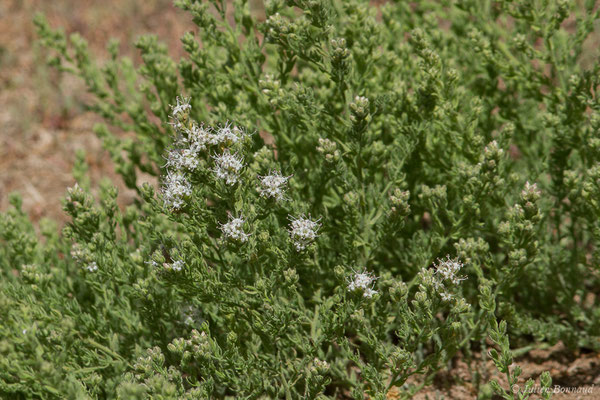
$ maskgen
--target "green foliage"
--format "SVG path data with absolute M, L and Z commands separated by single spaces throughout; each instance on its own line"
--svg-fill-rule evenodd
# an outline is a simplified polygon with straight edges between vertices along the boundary
M 264 12 L 250 9 L 247 1 L 176 0 L 175 5 L 188 11 L 199 29 L 181 37 L 187 56 L 176 62 L 155 36 L 144 36 L 135 43 L 144 61 L 138 66 L 118 55 L 116 43 L 109 43 L 110 59 L 99 67 L 82 37 L 53 30 L 41 15 L 34 18 L 42 42 L 49 48 L 52 65 L 82 78 L 96 99 L 88 106 L 108 121 L 96 128 L 126 185 L 140 194 L 132 206 L 120 210 L 113 184 L 103 183 L 97 200 L 91 196 L 82 155 L 74 171 L 79 184 L 68 191 L 63 207 L 71 219 L 60 235 L 46 222 L 37 233 L 13 196 L 14 209 L 0 216 L 0 367 L 0 393 L 11 398 L 364 398 L 383 399 L 394 385 L 408 398 L 431 380 L 459 350 L 468 351 L 489 336 L 501 350 L 489 354 L 511 385 L 518 383 L 508 339 L 520 345 L 563 341 L 571 347 L 599 348 L 600 310 L 589 298 L 600 289 L 598 273 L 600 228 L 600 108 L 597 91 L 600 63 L 587 66 L 579 62 L 599 14 L 591 0 L 576 6 L 564 0 L 500 1 L 486 0 L 391 2 L 376 8 L 358 0 L 267 1 Z M 140 183 L 139 172 L 158 176 L 161 188 Z M 506 398 L 526 398 L 526 390 L 515 394 L 491 383 Z M 124 138 L 114 133 L 116 129 L 135 133 Z
M 513 357 L 506 332 L 507 328 L 505 321 L 503 321 L 499 324 L 493 319 L 490 335 L 491 341 L 502 349 L 500 354 L 496 349 L 490 350 L 490 356 L 496 366 L 500 372 L 506 375 L 508 384 L 510 390 L 504 389 L 496 380 L 492 380 L 490 383 L 496 393 L 506 400 L 528 400 L 531 394 L 537 392 L 541 394 L 541 399 L 550 399 L 552 395 L 551 385 L 552 381 L 549 373 L 545 372 L 540 375 L 541 384 L 538 388 L 534 388 L 534 381 L 530 378 L 522 389 L 518 384 L 518 378 L 522 372 L 521 368 L 518 365 L 511 369 L 513 362 Z

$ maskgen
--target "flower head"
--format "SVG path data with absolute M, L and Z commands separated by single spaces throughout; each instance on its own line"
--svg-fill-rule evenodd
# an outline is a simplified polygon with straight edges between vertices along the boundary
M 196 152 L 190 149 L 173 149 L 168 152 L 167 158 L 166 156 L 167 161 L 165 165 L 168 168 L 172 168 L 175 170 L 182 170 L 186 169 L 192 171 L 196 169 L 199 164 L 199 160 L 197 156 Z
M 188 112 L 191 108 L 190 102 L 191 98 L 180 97 L 176 97 L 176 102 L 177 102 L 175 106 L 171 106 L 172 110 L 172 114 L 173 118 L 178 118 L 183 114 Z
M 242 242 L 242 243 L 247 241 L 250 235 L 243 231 L 243 225 L 245 221 L 241 216 L 236 218 L 230 215 L 227 223 L 221 225 L 220 228 L 225 238 L 236 241 Z
M 452 300 L 453 299 L 453 295 L 451 293 L 445 292 L 441 292 L 440 295 L 440 297 L 443 301 L 448 302 Z
M 362 271 L 364 272 L 355 272 L 353 277 L 348 283 L 348 290 L 352 292 L 358 291 L 362 291 L 364 298 L 370 298 L 378 292 L 372 288 L 372 286 L 377 277 L 373 276 L 370 272 Z
M 291 217 L 290 229 L 289 230 L 290 236 L 297 251 L 299 252 L 305 249 L 317 236 L 317 231 L 321 225 L 317 221 L 313 221 L 309 218 L 302 216 L 298 218 Z
M 245 133 L 242 129 L 236 126 L 232 126 L 230 123 L 226 123 L 225 125 L 215 130 L 212 134 L 210 138 L 210 143 L 214 145 L 219 145 L 223 144 L 226 146 L 230 146 L 239 142 L 243 140 Z
M 177 133 L 181 133 L 186 132 L 188 125 L 187 123 L 189 119 L 189 112 L 191 109 L 190 98 L 178 97 L 176 98 L 177 103 L 175 106 L 171 106 L 172 112 L 170 117 L 173 121 L 169 123 Z
M 97 263 L 95 261 L 90 263 L 84 268 L 89 272 L 96 272 L 98 269 Z
M 169 270 L 177 272 L 181 271 L 184 265 L 184 263 L 182 260 L 178 260 L 168 264 L 170 263 L 165 263 L 164 266 L 167 270 Z
M 463 265 L 458 258 L 452 260 L 448 255 L 446 260 L 438 259 L 438 263 L 436 266 L 436 273 L 440 276 L 442 281 L 448 281 L 456 285 L 461 281 L 466 279 L 466 277 L 461 277 L 457 276 L 457 274 L 463 266 Z
M 217 178 L 225 180 L 227 185 L 232 185 L 238 182 L 240 172 L 244 166 L 242 157 L 237 156 L 237 153 L 231 154 L 228 149 L 221 154 L 213 157 L 215 161 L 215 166 L 213 170 Z
M 206 150 L 208 144 L 210 144 L 213 135 L 210 127 L 200 126 L 194 123 L 191 130 L 189 131 L 188 136 L 189 146 L 191 150 L 197 153 L 201 151 Z
M 270 174 L 265 176 L 259 176 L 260 185 L 258 188 L 261 197 L 273 198 L 277 200 L 284 200 L 284 187 L 291 176 L 283 176 L 280 172 L 274 171 L 276 172 L 270 172 Z
M 468 278 L 459 276 L 457 275 L 464 265 L 458 258 L 452 259 L 448 255 L 445 260 L 439 258 L 434 270 L 425 269 L 420 273 L 424 284 L 431 286 L 444 302 L 451 302 L 455 297 L 451 290 L 452 285 L 457 285 L 462 281 Z
M 177 210 L 184 206 L 184 198 L 191 195 L 191 185 L 184 175 L 180 172 L 168 172 L 163 183 L 163 188 L 162 188 L 164 204 L 172 210 Z

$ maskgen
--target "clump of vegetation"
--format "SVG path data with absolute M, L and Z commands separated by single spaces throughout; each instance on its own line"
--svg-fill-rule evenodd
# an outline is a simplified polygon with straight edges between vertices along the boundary
M 571 348 L 599 349 L 600 308 L 590 300 L 600 290 L 598 241 L 600 234 L 600 106 L 597 93 L 600 63 L 581 64 L 582 52 L 599 14 L 594 2 L 481 0 L 401 2 L 372 6 L 362 1 L 295 0 L 266 2 L 263 18 L 245 2 L 178 0 L 174 4 L 190 13 L 198 29 L 181 37 L 187 57 L 174 61 L 156 36 L 144 36 L 135 43 L 144 61 L 138 66 L 118 55 L 116 42 L 109 43 L 111 59 L 100 67 L 93 59 L 82 36 L 66 36 L 37 15 L 35 22 L 53 66 L 81 77 L 96 100 L 88 106 L 107 120 L 96 128 L 126 185 L 140 194 L 134 204 L 120 210 L 115 187 L 103 183 L 97 200 L 91 196 L 82 156 L 73 171 L 79 183 L 67 192 L 63 207 L 71 220 L 60 232 L 48 222 L 36 229 L 21 210 L 19 196 L 11 197 L 14 209 L 0 216 L 0 393 L 11 398 L 142 398 L 189 399 L 224 398 L 384 398 L 393 386 L 408 398 L 424 386 L 458 353 L 487 352 L 511 385 L 519 381 L 509 342 L 515 347 L 563 342 Z M 528 385 L 519 394 L 495 381 L 480 383 L 480 397 L 490 396 L 491 388 L 505 398 L 526 398 Z M 140 172 L 160 177 L 159 187 L 139 183 Z M 114 133 L 116 128 L 136 134 L 125 139 Z M 540 385 L 550 387 L 550 376 L 543 374 Z

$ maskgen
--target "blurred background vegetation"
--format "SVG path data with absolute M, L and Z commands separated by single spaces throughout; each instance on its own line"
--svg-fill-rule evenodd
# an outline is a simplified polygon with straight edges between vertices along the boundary
M 68 186 L 74 183 L 71 171 L 77 149 L 85 149 L 94 187 L 103 176 L 115 177 L 108 155 L 103 151 L 101 143 L 92 132 L 92 126 L 101 119 L 84 109 L 87 96 L 84 84 L 75 77 L 61 74 L 46 65 L 46 56 L 36 37 L 32 19 L 36 12 L 44 12 L 52 26 L 63 27 L 67 34 L 78 32 L 89 41 L 91 51 L 102 61 L 108 57 L 105 47 L 111 37 L 119 39 L 122 53 L 137 61 L 138 55 L 133 43 L 140 34 L 156 33 L 168 46 L 171 55 L 177 59 L 184 54 L 179 39 L 186 31 L 193 30 L 193 23 L 188 15 L 172 5 L 171 0 L 0 0 L 0 212 L 8 208 L 8 192 L 19 191 L 23 196 L 25 209 L 35 221 L 47 217 L 64 221 L 60 200 Z M 132 197 L 117 178 L 123 204 L 127 203 Z
M 46 65 L 46 54 L 37 41 L 32 21 L 36 12 L 44 13 L 53 27 L 63 27 L 67 34 L 78 32 L 89 42 L 90 48 L 100 62 L 108 57 L 106 46 L 111 37 L 120 40 L 121 54 L 131 57 L 137 64 L 139 55 L 133 43 L 138 36 L 152 32 L 168 45 L 170 54 L 176 59 L 184 55 L 180 39 L 184 32 L 196 30 L 188 14 L 173 6 L 173 0 L 0 0 L 0 212 L 8 209 L 8 194 L 13 191 L 19 191 L 24 197 L 24 209 L 34 221 L 47 217 L 64 222 L 60 201 L 66 189 L 74 183 L 71 171 L 77 149 L 85 149 L 92 180 L 92 187 L 96 187 L 101 177 L 116 178 L 110 160 L 92 131 L 93 125 L 101 119 L 85 109 L 87 96 L 84 84 L 75 77 L 60 73 Z M 583 56 L 582 64 L 591 62 L 599 41 L 597 31 L 593 38 L 584 43 L 590 57 Z M 134 196 L 118 179 L 114 179 L 120 190 L 120 202 L 126 205 Z M 251 0 L 250 5 L 257 14 L 265 13 L 261 0 Z M 573 23 L 572 16 L 563 23 L 568 30 Z M 384 4 L 386 0 L 371 0 L 373 4 Z

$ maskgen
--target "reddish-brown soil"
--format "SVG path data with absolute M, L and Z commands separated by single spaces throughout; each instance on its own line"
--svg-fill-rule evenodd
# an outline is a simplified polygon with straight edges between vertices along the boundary
M 516 359 L 514 365 L 520 366 L 523 371 L 519 379 L 518 386 L 523 389 L 527 380 L 533 379 L 535 383 L 530 399 L 542 398 L 539 394 L 535 392 L 535 388 L 540 389 L 539 375 L 548 370 L 552 377 L 552 398 L 558 400 L 569 400 L 582 399 L 591 400 L 600 398 L 600 353 L 572 353 L 560 343 L 550 348 L 534 350 L 523 356 Z M 469 361 L 460 356 L 456 357 L 447 370 L 440 373 L 435 379 L 433 385 L 424 389 L 415 396 L 414 400 L 439 399 L 475 399 L 482 394 L 481 387 L 486 383 L 493 379 L 497 380 L 503 388 L 509 389 L 505 376 L 499 373 L 490 359 L 482 360 L 481 354 L 475 354 Z M 579 393 L 565 393 L 566 390 L 579 391 Z M 395 390 L 388 397 L 393 399 Z
M 122 53 L 135 60 L 139 58 L 133 43 L 140 34 L 155 33 L 167 43 L 172 55 L 178 59 L 183 53 L 179 39 L 185 32 L 194 28 L 190 16 L 173 6 L 171 0 L 62 0 L 58 1 L 36 0 L 1 0 L 0 5 L 0 212 L 8 209 L 8 193 L 18 191 L 23 195 L 25 211 L 36 221 L 43 217 L 64 221 L 60 200 L 68 187 L 74 183 L 71 173 L 76 150 L 84 149 L 87 154 L 93 186 L 96 187 L 101 177 L 115 177 L 109 157 L 92 131 L 93 125 L 102 120 L 93 114 L 85 111 L 85 103 L 91 101 L 83 83 L 75 77 L 58 73 L 44 63 L 48 53 L 37 41 L 32 19 L 36 12 L 44 13 L 53 27 L 62 27 L 68 35 L 76 31 L 89 41 L 91 52 L 97 56 L 100 63 L 108 56 L 105 47 L 109 39 L 114 37 L 120 40 Z M 117 178 L 112 181 L 119 187 L 121 204 L 127 204 L 131 199 L 131 194 Z

